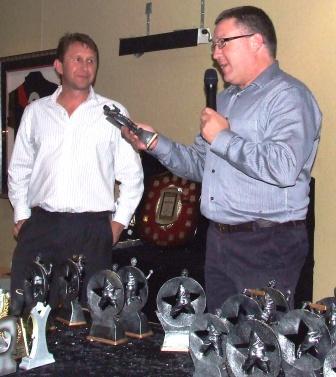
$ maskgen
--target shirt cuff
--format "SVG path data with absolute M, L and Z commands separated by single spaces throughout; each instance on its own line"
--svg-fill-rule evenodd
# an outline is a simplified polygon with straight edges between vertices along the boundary
M 162 158 L 166 156 L 170 153 L 172 144 L 172 141 L 166 137 L 162 135 L 159 135 L 157 144 L 156 145 L 155 149 L 151 150 L 148 151 L 149 154 L 156 157 L 160 159 L 162 156 Z
M 19 220 L 22 220 L 30 218 L 31 214 L 31 209 L 28 207 L 16 207 L 14 210 L 14 221 L 15 225 Z
M 232 138 L 237 135 L 232 131 L 230 129 L 224 130 L 223 130 L 218 133 L 216 137 L 213 141 L 210 146 L 210 150 L 214 153 L 221 156 L 225 156 L 227 152 L 227 150 L 232 139 Z

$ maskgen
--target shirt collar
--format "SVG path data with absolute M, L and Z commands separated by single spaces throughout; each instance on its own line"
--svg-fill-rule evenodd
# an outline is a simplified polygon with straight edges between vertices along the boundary
M 55 92 L 51 95 L 51 101 L 55 103 L 57 102 L 57 99 L 60 94 L 62 91 L 62 85 L 59 85 Z M 88 97 L 87 97 L 86 101 L 94 100 L 98 101 L 97 95 L 96 94 L 92 86 L 90 86 L 89 93 Z
M 260 88 L 264 86 L 274 78 L 280 71 L 279 65 L 278 61 L 274 61 L 271 65 L 264 70 L 255 80 L 242 90 L 238 85 L 233 85 L 228 88 L 231 92 L 235 92 L 237 93 L 245 91 L 247 88 L 255 86 L 260 87 Z
M 274 61 L 271 65 L 264 70 L 251 84 L 252 85 L 256 85 L 260 87 L 262 87 L 264 86 L 272 80 L 280 71 L 279 65 L 278 61 Z

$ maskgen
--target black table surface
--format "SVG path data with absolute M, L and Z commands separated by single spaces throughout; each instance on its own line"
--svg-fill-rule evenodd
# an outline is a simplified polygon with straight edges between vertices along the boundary
M 53 376 L 66 377 L 111 376 L 115 377 L 132 376 L 146 377 L 171 376 L 179 377 L 192 376 L 194 369 L 192 360 L 188 353 L 161 352 L 164 335 L 162 328 L 158 323 L 150 323 L 155 335 L 142 339 L 131 339 L 126 343 L 115 346 L 90 341 L 86 339 L 90 327 L 70 328 L 56 321 L 56 329 L 47 333 L 48 351 L 54 355 L 55 363 L 28 370 L 23 370 L 18 367 L 17 372 L 10 375 L 31 376 Z

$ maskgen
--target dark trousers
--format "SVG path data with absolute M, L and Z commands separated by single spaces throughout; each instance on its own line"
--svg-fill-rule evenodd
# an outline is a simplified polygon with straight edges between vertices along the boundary
M 304 224 L 292 228 L 276 227 L 262 228 L 254 231 L 222 233 L 211 222 L 208 229 L 207 238 L 205 272 L 205 280 L 208 311 L 214 313 L 216 309 L 221 307 L 225 300 L 233 294 L 241 293 L 246 288 L 260 288 L 268 286 L 269 281 L 276 280 L 276 288 L 285 294 L 290 289 L 290 305 L 293 309 L 295 290 L 301 270 L 308 252 L 308 238 L 306 228 Z
M 11 278 L 11 314 L 16 315 L 21 314 L 25 304 L 22 293 L 25 277 L 29 276 L 29 264 L 39 256 L 44 264 L 52 264 L 52 271 L 56 271 L 57 267 L 74 255 L 84 254 L 85 260 L 84 281 L 80 299 L 82 304 L 86 305 L 86 288 L 88 281 L 93 274 L 99 270 L 112 268 L 112 252 L 113 238 L 110 223 L 110 212 L 101 212 L 97 213 L 91 212 L 73 214 L 69 213 L 49 212 L 37 208 L 32 210 L 32 215 L 23 225 L 19 233 L 17 245 L 15 249 L 12 261 Z M 52 281 L 53 294 L 57 288 Z

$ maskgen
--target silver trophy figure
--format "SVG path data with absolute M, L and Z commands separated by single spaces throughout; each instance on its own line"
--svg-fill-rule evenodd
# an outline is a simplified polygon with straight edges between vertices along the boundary
M 282 357 L 281 349 L 274 331 L 271 327 L 262 321 L 255 319 L 246 319 L 241 321 L 231 328 L 227 337 L 226 350 L 226 365 L 229 376 L 240 377 L 244 377 L 248 375 L 255 376 L 261 376 L 278 377 L 281 369 Z
M 331 338 L 323 317 L 306 309 L 297 309 L 290 311 L 283 316 L 278 324 L 275 324 L 273 327 L 277 334 L 283 357 L 283 368 L 286 375 L 305 376 L 317 376 L 323 367 L 324 361 L 331 347 Z
M 52 265 L 47 266 L 42 263 L 41 259 L 38 256 L 36 259 L 28 268 L 24 283 L 24 291 L 25 301 L 28 306 L 33 307 L 30 311 L 30 319 L 31 317 L 33 327 L 31 339 L 32 341 L 29 356 L 23 357 L 19 367 L 27 370 L 55 362 L 53 355 L 48 350 L 46 339 L 46 327 L 48 318 L 51 308 L 47 303 L 48 301 L 51 271 Z
M 70 327 L 75 326 L 85 325 L 86 322 L 82 308 L 79 302 L 79 297 L 81 292 L 83 281 L 83 277 L 85 268 L 84 263 L 84 257 L 81 255 L 76 255 L 71 259 L 69 259 L 59 267 L 56 273 L 57 285 L 59 304 L 61 307 L 58 311 L 56 319 Z
M 161 348 L 162 351 L 172 351 L 189 352 L 189 333 L 190 327 L 197 314 L 203 314 L 206 306 L 205 294 L 203 289 L 200 284 L 193 279 L 189 277 L 187 271 L 183 269 L 182 276 L 173 278 L 164 283 L 160 289 L 157 296 L 157 316 L 165 332 L 164 342 Z
M 135 134 L 136 134 L 141 141 L 145 144 L 147 149 L 149 149 L 154 141 L 157 139 L 158 135 L 159 134 L 147 131 L 139 127 L 127 117 L 121 113 L 120 109 L 117 106 L 113 105 L 113 109 L 110 109 L 106 104 L 103 108 L 107 120 L 118 127 L 122 127 L 125 126 Z
M 88 340 L 95 341 L 112 345 L 117 345 L 127 342 L 127 339 L 122 322 L 120 318 L 120 313 L 123 309 L 125 298 L 124 286 L 119 276 L 116 272 L 109 270 L 102 270 L 93 275 L 90 279 L 87 288 L 88 302 L 92 319 L 92 323 L 89 335 L 87 338 Z
M 16 344 L 17 331 L 16 318 L 11 316 L 7 316 L 0 319 L 0 376 L 4 376 L 16 372 L 17 365 L 14 359 L 14 355 Z M 0 300 L 2 294 L 0 291 Z
M 140 269 L 136 267 L 137 262 L 136 258 L 132 258 L 131 265 L 120 268 L 117 272 L 121 279 L 124 285 L 125 295 L 125 303 L 121 313 L 121 317 L 125 330 L 127 336 L 141 339 L 152 335 L 153 333 L 148 323 L 147 316 L 141 311 L 147 302 L 148 296 L 148 285 L 147 280 L 153 273 L 152 269 L 146 278 Z
M 190 346 L 190 353 L 195 367 L 195 371 L 192 377 L 201 377 L 205 376 L 214 377 L 227 377 L 226 366 L 226 343 L 228 334 L 233 325 L 229 321 L 223 320 L 217 315 L 207 313 L 196 316 L 190 327 L 190 336 L 189 340 Z

